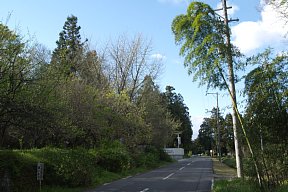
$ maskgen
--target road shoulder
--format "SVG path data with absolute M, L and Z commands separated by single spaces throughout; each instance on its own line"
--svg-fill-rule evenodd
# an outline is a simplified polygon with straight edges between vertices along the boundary
M 222 179 L 228 180 L 232 179 L 236 177 L 236 169 L 230 167 L 223 163 L 219 162 L 219 160 L 215 158 L 212 158 L 213 166 L 214 180 L 224 180 Z

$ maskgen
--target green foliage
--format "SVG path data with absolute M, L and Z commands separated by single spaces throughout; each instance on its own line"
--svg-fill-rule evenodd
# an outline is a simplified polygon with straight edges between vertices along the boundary
M 45 165 L 46 170 L 47 168 L 47 173 L 45 177 L 45 183 L 49 184 L 58 185 L 65 185 L 74 187 L 77 186 L 86 186 L 91 184 L 91 179 L 94 168 L 97 164 L 96 158 L 85 150 L 80 148 L 78 149 L 63 150 L 54 148 L 45 148 L 41 150 L 32 150 L 30 155 L 35 156 L 42 160 Z M 29 150 L 27 153 L 29 154 Z
M 146 146 L 144 150 L 145 151 L 140 151 L 132 153 L 133 160 L 136 167 L 142 167 L 147 168 L 149 169 L 158 167 L 160 162 L 172 162 L 172 160 L 170 156 L 162 149 L 159 149 L 153 146 Z
M 288 185 L 286 180 L 286 184 L 284 184 L 280 186 L 275 189 L 275 192 L 287 192 L 288 190 Z
M 62 30 L 59 34 L 59 39 L 60 40 L 56 41 L 57 47 L 53 52 L 52 58 L 52 62 L 53 66 L 56 70 L 56 74 L 57 73 L 61 76 L 68 77 L 66 76 L 76 75 L 76 72 L 79 72 L 80 67 L 83 54 L 84 43 L 81 42 L 81 38 L 80 31 L 81 27 L 77 24 L 78 20 L 76 16 L 72 15 L 68 16 L 66 21 L 63 27 L 63 32 Z
M 12 191 L 34 191 L 38 187 L 38 183 L 36 179 L 36 171 L 37 163 L 40 162 L 44 163 L 44 174 L 43 183 L 45 185 L 57 185 L 74 187 L 79 186 L 89 186 L 92 182 L 92 175 L 97 166 L 97 162 L 96 157 L 92 155 L 83 149 L 67 150 L 52 148 L 46 148 L 42 149 L 37 149 L 21 151 L 0 151 L 0 159 L 1 165 L 0 170 L 1 178 L 5 178 L 5 176 L 11 180 Z
M 288 67 L 287 69 L 288 57 L 286 52 L 279 55 L 274 56 L 271 49 L 267 49 L 266 51 L 253 57 L 248 59 L 249 63 L 257 66 L 245 77 L 245 92 L 248 96 L 246 113 L 245 117 L 246 121 L 246 126 L 249 127 L 248 132 L 249 136 L 253 139 L 252 143 L 254 148 L 257 159 L 257 161 L 260 171 L 260 175 L 263 179 L 268 187 L 281 184 L 287 180 L 287 164 L 288 156 L 286 152 L 288 135 L 287 131 L 288 127 L 288 111 L 287 93 L 288 87 Z M 251 168 L 250 164 L 248 161 L 247 175 L 256 177 L 255 170 Z
M 0 183 L 1 181 L 0 191 L 7 191 L 11 190 L 17 192 L 26 192 L 33 191 L 37 188 L 36 171 L 37 159 L 27 156 L 19 151 L 18 152 L 10 151 L 6 150 L 8 151 L 0 151 Z M 23 186 L 27 186 L 24 189 Z
M 124 145 L 118 142 L 107 143 L 102 144 L 99 148 L 88 150 L 82 148 L 74 149 L 67 149 L 49 148 L 25 150 L 19 151 L 20 150 L 7 151 L 9 150 L 0 151 L 0 182 L 6 184 L 1 186 L 1 191 L 5 191 L 9 190 L 5 186 L 10 186 L 10 190 L 15 192 L 20 191 L 37 191 L 39 185 L 36 179 L 36 173 L 37 163 L 40 162 L 44 163 L 44 177 L 42 183 L 46 191 L 53 191 L 53 189 L 61 191 L 64 186 L 72 188 L 81 187 L 85 187 L 97 184 L 102 184 L 122 177 L 130 173 L 134 173 L 157 167 L 163 162 L 170 162 L 172 161 L 170 157 L 164 154 L 164 150 L 159 150 L 152 146 L 141 152 L 135 155 L 137 153 L 128 152 Z
M 145 46 L 142 50 L 140 37 L 136 43 L 133 51 L 139 51 L 144 54 L 134 54 L 131 49 L 131 55 L 137 55 L 137 60 L 141 62 L 141 70 L 138 64 L 127 84 L 134 84 L 133 90 L 123 88 L 117 94 L 113 86 L 118 83 L 106 71 L 104 60 L 96 51 L 88 51 L 85 42 L 81 42 L 80 27 L 77 23 L 77 17 L 69 15 L 57 42 L 57 47 L 52 54 L 44 47 L 38 44 L 32 45 L 22 42 L 22 38 L 4 25 L 0 24 L 0 48 L 1 52 L 0 63 L 0 148 L 22 149 L 20 151 L 4 151 L 5 155 L 1 155 L 1 177 L 7 173 L 16 192 L 20 186 L 28 185 L 32 189 L 35 185 L 35 167 L 38 161 L 45 163 L 44 185 L 66 185 L 71 187 L 86 186 L 97 180 L 101 175 L 113 170 L 117 178 L 121 172 L 125 172 L 133 167 L 146 168 L 156 167 L 163 160 L 168 161 L 172 160 L 161 150 L 141 152 L 132 157 L 131 152 L 139 150 L 139 146 L 153 145 L 161 148 L 169 141 L 172 133 L 180 124 L 170 114 L 158 88 L 153 81 L 156 76 L 157 70 L 156 62 L 146 67 L 146 60 L 149 56 L 150 45 Z M 151 81 L 141 81 L 149 71 Z M 139 74 L 140 79 L 133 79 L 135 73 Z M 138 59 L 140 55 L 143 59 Z
M 71 148 L 80 147 L 91 148 L 98 147 L 103 140 L 112 141 L 120 139 L 129 150 L 135 149 L 139 145 L 149 145 L 153 141 L 155 145 L 163 147 L 167 142 L 172 132 L 179 124 L 169 114 L 166 107 L 161 101 L 159 89 L 150 95 L 142 94 L 146 101 L 139 105 L 136 98 L 141 94 L 139 90 L 147 73 L 154 74 L 157 70 L 151 66 L 146 66 L 146 58 L 151 45 L 141 47 L 142 40 L 139 36 L 133 47 L 130 54 L 137 57 L 141 55 L 132 53 L 134 51 L 143 53 L 144 60 L 139 59 L 141 66 L 134 71 L 128 84 L 135 84 L 133 90 L 123 88 L 116 93 L 113 86 L 118 83 L 108 74 L 105 59 L 95 51 L 89 51 L 86 43 L 81 41 L 80 28 L 77 17 L 72 15 L 68 17 L 59 36 L 59 40 L 56 42 L 57 46 L 52 55 L 42 46 L 38 44 L 29 47 L 18 35 L 9 30 L 7 26 L 1 24 L 0 31 L 1 38 L 0 46 L 2 55 L 0 61 L 1 65 L 0 94 L 0 145 L 4 148 L 41 148 L 47 146 Z M 135 72 L 142 79 L 133 79 Z M 163 138 L 159 143 L 156 138 Z M 152 79 L 157 77 L 153 75 Z
M 168 155 L 163 149 L 163 148 L 159 149 L 158 148 L 159 154 L 159 159 L 162 161 L 169 162 L 173 162 L 173 158 L 172 160 L 171 156 Z M 190 155 L 189 157 L 191 157 Z
M 229 181 L 227 180 L 219 180 L 214 182 L 213 192 L 260 192 L 257 185 L 254 183 L 250 181 L 241 179 L 236 179 L 234 180 Z
M 181 94 L 177 94 L 175 93 L 175 89 L 171 86 L 167 86 L 165 91 L 162 95 L 165 103 L 166 103 L 168 110 L 171 114 L 172 118 L 179 122 L 179 126 L 173 131 L 176 132 L 181 132 L 180 136 L 181 138 L 181 144 L 180 146 L 184 148 L 186 154 L 187 152 L 191 150 L 192 144 L 192 133 L 193 135 L 192 128 L 192 123 L 190 119 L 189 110 L 189 109 L 184 102 L 184 99 Z M 173 134 L 174 137 L 172 142 L 170 142 L 170 146 L 177 147 L 177 135 Z
M 146 124 L 151 128 L 152 136 L 152 144 L 157 147 L 160 148 L 166 145 L 170 141 L 174 131 L 180 126 L 177 120 L 176 122 L 170 113 L 167 105 L 161 96 L 158 86 L 157 87 L 150 76 L 146 76 L 143 85 L 140 89 L 139 93 L 139 97 L 137 99 L 137 104 L 140 108 L 144 110 L 144 114 L 143 116 Z M 143 144 L 151 144 L 147 142 Z
M 30 56 L 28 46 L 28 42 L 26 45 L 20 36 L 12 31 L 6 26 L 0 23 L 0 48 L 1 52 L 0 63 L 0 146 L 4 145 L 7 138 L 5 138 L 6 134 L 10 130 L 12 126 L 18 126 L 20 122 L 17 122 L 18 111 L 23 109 L 21 101 L 23 100 L 22 94 L 27 82 L 31 81 L 31 77 L 29 75 L 32 68 L 33 67 L 30 61 Z
M 225 40 L 224 36 L 226 27 L 212 8 L 208 5 L 202 2 L 192 2 L 187 9 L 187 13 L 175 17 L 172 24 L 172 30 L 174 34 L 176 44 L 181 45 L 180 51 L 180 55 L 185 57 L 184 66 L 188 68 L 188 73 L 194 75 L 193 80 L 196 81 L 197 79 L 201 80 L 200 85 L 208 83 L 208 87 L 226 88 L 220 73 L 224 73 L 226 68 L 224 64 L 225 56 L 228 52 L 227 46 L 225 44 Z M 235 47 L 232 51 L 234 56 L 240 56 L 240 54 Z
M 199 144 L 201 145 L 204 150 L 203 152 L 206 151 L 210 151 L 212 149 L 216 150 L 215 143 L 215 138 L 213 137 L 215 130 L 215 126 L 213 128 L 212 121 L 213 123 L 212 119 L 208 118 L 204 118 L 204 120 L 200 126 L 198 137 Z M 213 124 L 215 125 L 215 123 Z
M 50 187 L 46 186 L 42 188 L 41 192 L 81 192 L 84 190 L 81 188 L 68 188 L 66 187 L 52 186 L 53 187 L 49 186 Z
M 98 162 L 100 166 L 109 171 L 114 172 L 119 172 L 127 170 L 132 167 L 131 166 L 131 159 L 129 154 L 126 148 L 120 143 L 116 141 L 115 141 L 111 143 L 103 143 L 97 151 L 96 153 L 98 157 Z

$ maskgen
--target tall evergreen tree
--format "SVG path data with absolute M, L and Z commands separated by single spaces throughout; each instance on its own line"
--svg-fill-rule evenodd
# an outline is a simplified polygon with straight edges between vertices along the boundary
M 66 21 L 64 24 L 63 29 L 64 30 L 59 33 L 59 40 L 56 41 L 57 46 L 53 52 L 52 59 L 52 64 L 56 65 L 59 73 L 65 75 L 63 76 L 68 76 L 72 74 L 77 74 L 75 73 L 79 72 L 79 67 L 82 59 L 81 59 L 83 55 L 85 42 L 88 40 L 81 42 L 81 38 L 80 31 L 81 27 L 77 24 L 78 20 L 76 16 L 70 15 L 72 16 L 68 16 Z
M 167 103 L 168 108 L 170 112 L 172 115 L 172 117 L 179 121 L 181 124 L 180 128 L 176 131 L 181 131 L 181 145 L 184 149 L 187 153 L 190 149 L 191 151 L 192 143 L 192 133 L 193 135 L 192 129 L 192 125 L 189 114 L 189 108 L 185 105 L 184 100 L 181 94 L 176 94 L 174 91 L 174 87 L 170 86 L 166 86 L 166 91 L 163 95 Z

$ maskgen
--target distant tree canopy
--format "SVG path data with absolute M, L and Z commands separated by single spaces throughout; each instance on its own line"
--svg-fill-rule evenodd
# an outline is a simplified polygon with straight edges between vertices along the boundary
M 225 120 L 219 112 L 218 117 L 219 124 L 217 128 L 217 110 L 218 109 L 214 108 L 211 111 L 211 116 L 204 119 L 201 125 L 200 126 L 198 137 L 198 142 L 201 147 L 202 150 L 197 152 L 199 152 L 213 155 L 215 154 L 210 154 L 210 150 L 212 150 L 216 155 L 218 147 L 219 146 L 223 155 L 227 155 L 229 153 L 234 153 L 234 147 L 232 123 L 232 118 L 231 114 L 227 114 L 225 118 Z M 220 135 L 217 134 L 219 133 Z

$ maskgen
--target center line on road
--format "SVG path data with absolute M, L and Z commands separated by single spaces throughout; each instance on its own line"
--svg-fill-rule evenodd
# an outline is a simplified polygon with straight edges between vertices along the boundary
M 182 167 L 178 170 L 182 171 L 181 170 L 185 168 L 186 167 Z
M 190 163 L 187 164 L 188 166 L 192 164 Z
M 139 192 L 145 192 L 149 190 L 149 188 L 146 188 L 143 190 Z
M 176 173 L 172 173 L 167 176 L 168 177 L 163 178 L 163 180 L 165 180 L 169 178 L 170 177 Z

